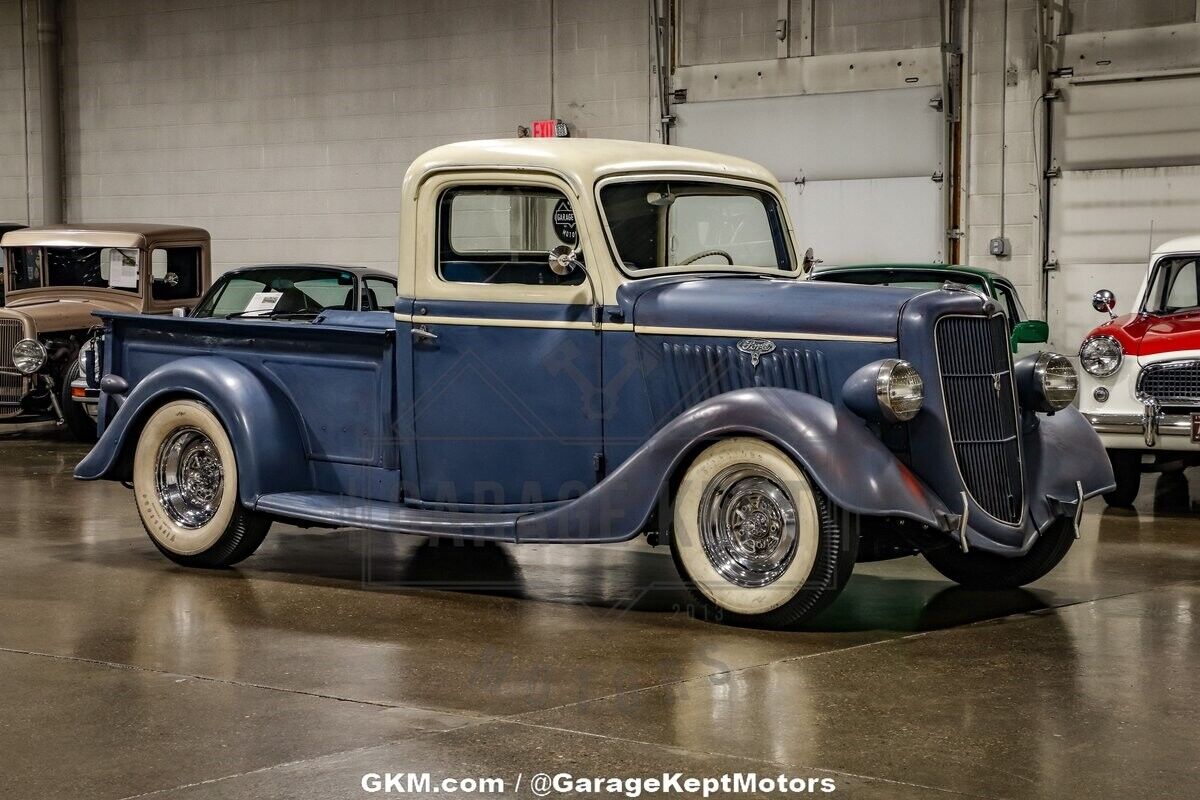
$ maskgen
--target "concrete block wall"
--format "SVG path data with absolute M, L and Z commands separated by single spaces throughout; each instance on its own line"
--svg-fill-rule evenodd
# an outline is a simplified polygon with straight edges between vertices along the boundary
M 0 0 L 0 222 L 28 222 L 25 126 L 25 111 L 23 99 L 23 64 L 21 9 L 20 0 Z
M 214 234 L 214 269 L 261 261 L 307 260 L 396 267 L 400 182 L 411 159 L 431 146 L 461 139 L 515 136 L 518 126 L 553 113 L 569 122 L 578 135 L 649 138 L 649 13 L 638 0 L 599 4 L 576 0 L 345 0 L 249 0 L 232 4 L 214 0 L 69 0 L 63 6 L 64 112 L 67 220 L 173 221 L 204 226 Z M 25 216 L 24 180 L 6 180 L 21 124 L 12 122 L 7 101 L 0 123 L 0 216 Z M 20 68 L 10 77 L 12 54 L 0 47 L 0 92 L 15 82 L 20 99 Z M 18 0 L 0 0 L 0 42 L 11 38 L 9 19 L 20 13 Z M 28 66 L 29 101 L 36 105 L 36 52 Z M 41 200 L 34 197 L 35 223 Z
M 779 17 L 778 0 L 685 0 L 681 7 L 679 36 L 682 64 L 724 63 L 775 58 L 777 54 L 776 24 Z
M 974 0 L 968 59 L 971 103 L 968 113 L 968 197 L 966 225 L 968 263 L 1002 272 L 1015 283 L 1030 313 L 1037 314 L 1041 301 L 1040 162 L 1046 154 L 1034 152 L 1042 143 L 1033 132 L 1041 129 L 1042 107 L 1038 104 L 1035 127 L 1035 102 L 1041 93 L 1037 62 L 1036 0 Z M 997 258 L 988 254 L 989 240 L 1000 235 L 1009 240 L 1011 256 Z
M 813 0 L 814 55 L 936 46 L 940 40 L 939 0 Z

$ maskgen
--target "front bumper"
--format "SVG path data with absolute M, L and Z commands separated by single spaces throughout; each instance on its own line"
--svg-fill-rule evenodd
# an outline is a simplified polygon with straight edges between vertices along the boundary
M 1200 450 L 1200 442 L 1194 442 L 1194 417 L 1193 413 L 1175 414 L 1165 414 L 1156 402 L 1147 400 L 1143 402 L 1142 413 L 1119 413 L 1085 412 L 1084 416 L 1108 449 L 1154 449 L 1171 451 L 1180 450 Z M 1195 412 L 1200 415 L 1200 408 Z
M 72 401 L 80 404 L 92 419 L 96 419 L 98 415 L 100 389 L 89 387 L 85 379 L 77 379 L 71 383 L 71 397 Z

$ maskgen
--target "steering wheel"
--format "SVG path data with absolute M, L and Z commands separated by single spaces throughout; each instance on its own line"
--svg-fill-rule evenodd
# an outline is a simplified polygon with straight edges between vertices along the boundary
M 680 262 L 679 266 L 684 266 L 689 265 L 703 258 L 710 256 L 720 256 L 725 258 L 730 266 L 734 265 L 734 261 L 731 255 L 726 251 L 718 249 L 710 249 L 695 254 Z

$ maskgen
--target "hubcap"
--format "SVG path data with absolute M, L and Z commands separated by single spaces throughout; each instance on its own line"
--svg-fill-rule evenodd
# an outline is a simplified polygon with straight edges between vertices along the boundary
M 211 520 L 216 514 L 223 488 L 224 473 L 220 457 L 211 439 L 198 429 L 188 427 L 174 431 L 159 448 L 156 464 L 156 487 L 161 506 L 175 523 L 185 528 L 199 528 Z
M 797 533 L 796 508 L 791 498 L 772 473 L 760 467 L 751 465 L 735 465 L 719 473 L 706 488 L 700 504 L 700 526 L 702 543 L 709 562 L 722 577 L 737 585 L 749 588 L 765 586 L 779 578 L 791 563 L 796 549 Z

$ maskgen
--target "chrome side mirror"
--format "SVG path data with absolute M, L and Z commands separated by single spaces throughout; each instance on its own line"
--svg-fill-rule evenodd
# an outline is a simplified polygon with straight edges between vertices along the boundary
M 185 307 L 174 307 L 172 310 L 172 317 L 182 318 L 186 317 L 188 313 L 188 309 Z
M 823 263 L 823 261 L 815 256 L 814 249 L 810 246 L 804 253 L 802 264 L 802 275 L 807 275 L 811 273 L 817 264 Z
M 1115 296 L 1112 291 L 1105 289 L 1100 289 L 1094 293 L 1092 300 L 1093 309 L 1101 313 L 1106 313 L 1115 320 L 1116 316 L 1113 310 L 1116 304 Z
M 552 272 L 559 276 L 566 276 L 576 269 L 583 269 L 583 265 L 579 261 L 577 257 L 577 251 L 567 244 L 559 244 L 549 251 L 548 258 L 548 265 Z

